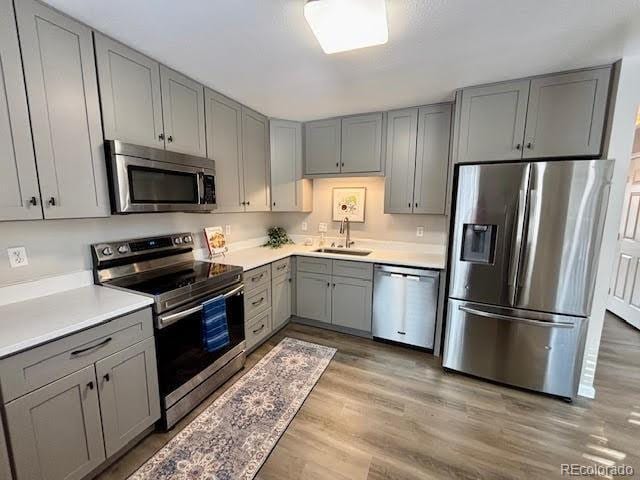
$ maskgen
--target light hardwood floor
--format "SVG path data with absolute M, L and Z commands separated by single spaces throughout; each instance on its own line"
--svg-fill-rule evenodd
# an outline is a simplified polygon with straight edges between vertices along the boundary
M 640 333 L 612 315 L 607 315 L 596 379 L 597 397 L 594 401 L 580 398 L 573 404 L 547 397 L 491 384 L 460 375 L 443 372 L 438 359 L 424 353 L 292 323 L 249 356 L 245 372 L 282 338 L 288 336 L 335 347 L 339 351 L 255 478 L 265 480 L 312 479 L 370 479 L 486 478 L 501 479 L 560 478 L 560 464 L 631 464 L 640 479 Z M 219 390 L 169 434 L 153 433 L 101 476 L 101 480 L 125 479 L 130 474 L 218 396 Z M 242 376 L 241 371 L 227 386 Z

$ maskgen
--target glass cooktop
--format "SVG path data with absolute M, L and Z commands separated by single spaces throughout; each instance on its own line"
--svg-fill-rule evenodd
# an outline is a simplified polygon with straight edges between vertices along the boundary
M 147 294 L 157 296 L 190 285 L 208 281 L 216 277 L 229 273 L 237 274 L 242 273 L 241 267 L 221 264 L 198 261 L 184 263 L 161 269 L 140 274 L 131 275 L 108 282 L 112 285 Z

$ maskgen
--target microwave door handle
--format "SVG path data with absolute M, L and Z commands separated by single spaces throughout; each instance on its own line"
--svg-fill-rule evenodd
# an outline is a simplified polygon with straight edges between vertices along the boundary
M 201 171 L 197 173 L 197 188 L 198 202 L 199 204 L 203 204 L 205 203 L 204 194 L 204 172 Z

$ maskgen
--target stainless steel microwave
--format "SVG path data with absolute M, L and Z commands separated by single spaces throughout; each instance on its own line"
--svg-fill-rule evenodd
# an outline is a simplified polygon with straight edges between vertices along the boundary
M 119 214 L 161 212 L 210 212 L 216 208 L 215 182 L 215 165 L 213 160 L 159 149 L 134 145 L 115 140 L 107 140 L 105 146 L 112 213 Z

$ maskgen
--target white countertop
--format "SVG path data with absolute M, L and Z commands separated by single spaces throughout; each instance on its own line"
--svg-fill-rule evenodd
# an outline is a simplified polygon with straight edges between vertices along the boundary
M 395 265 L 419 268 L 436 269 L 440 270 L 445 268 L 446 259 L 444 254 L 405 250 L 369 249 L 372 253 L 366 256 L 360 256 L 344 254 L 335 254 L 314 252 L 319 246 L 287 245 L 277 249 L 266 247 L 256 247 L 232 251 L 224 256 L 217 257 L 211 261 L 218 263 L 241 266 L 246 271 L 293 255 L 326 258 L 344 260 Z
M 92 285 L 15 303 L 0 306 L 0 359 L 11 355 L 103 323 L 115 318 L 149 306 L 153 303 L 153 298 L 104 287 Z

